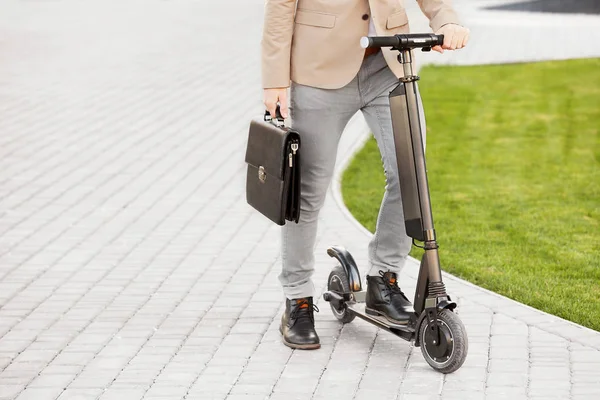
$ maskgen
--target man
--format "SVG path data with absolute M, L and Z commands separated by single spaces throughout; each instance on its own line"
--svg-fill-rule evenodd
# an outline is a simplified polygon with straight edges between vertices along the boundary
M 369 245 L 370 268 L 367 275 L 367 312 L 382 316 L 395 323 L 406 324 L 414 309 L 397 284 L 397 276 L 405 262 L 412 242 L 405 232 L 388 95 L 403 74 L 402 67 L 397 60 L 397 53 L 387 49 L 362 49 L 359 44 L 361 36 L 386 36 L 409 32 L 408 19 L 401 0 L 266 0 L 262 50 L 262 76 L 265 106 L 273 116 L 278 102 L 284 118 L 291 114 L 293 128 L 301 133 L 302 147 L 300 220 L 298 224 L 289 223 L 282 227 L 282 271 L 279 277 L 286 297 L 286 309 L 282 317 L 280 328 L 283 342 L 292 348 L 313 349 L 321 347 L 314 325 L 313 303 L 314 287 L 312 280 L 318 214 L 323 204 L 333 172 L 339 139 L 349 119 L 361 110 L 378 143 L 386 176 L 386 189 L 381 206 L 375 233 Z M 417 0 L 434 33 L 445 35 L 444 44 L 433 49 L 440 52 L 462 48 L 467 44 L 469 31 L 461 26 L 449 0 Z M 292 93 L 288 105 L 287 88 Z

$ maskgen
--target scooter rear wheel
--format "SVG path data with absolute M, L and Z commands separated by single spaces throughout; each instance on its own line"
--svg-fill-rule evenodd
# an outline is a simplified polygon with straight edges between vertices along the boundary
M 328 281 L 328 290 L 340 293 L 350 293 L 350 289 L 349 280 L 342 266 L 339 265 L 334 267 L 329 276 Z M 331 308 L 334 315 L 337 319 L 343 323 L 349 323 L 354 320 L 355 316 L 352 312 L 350 312 L 345 304 L 340 309 L 336 308 L 334 304 L 330 303 Z
M 443 373 L 451 373 L 459 369 L 465 361 L 468 350 L 468 340 L 465 328 L 462 322 L 456 314 L 449 310 L 443 310 L 437 314 L 437 320 L 439 328 L 439 338 L 434 337 L 432 324 L 425 319 L 421 325 L 419 334 L 422 354 L 430 366 L 436 370 Z

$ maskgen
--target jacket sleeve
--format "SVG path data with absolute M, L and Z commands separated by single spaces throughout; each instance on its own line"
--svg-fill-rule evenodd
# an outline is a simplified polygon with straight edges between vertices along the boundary
M 290 86 L 291 52 L 291 47 L 294 24 L 294 16 L 296 4 L 296 0 L 265 0 L 265 13 L 262 39 L 261 44 L 262 83 L 264 88 L 283 88 Z
M 433 31 L 435 32 L 441 28 L 442 26 L 450 23 L 460 25 L 460 22 L 458 17 L 451 5 L 451 0 L 417 0 L 418 3 L 421 9 L 430 22 L 429 24 Z

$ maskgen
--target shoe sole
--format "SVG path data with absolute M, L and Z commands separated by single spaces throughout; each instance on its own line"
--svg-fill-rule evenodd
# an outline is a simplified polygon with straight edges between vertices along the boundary
M 315 344 L 297 344 L 291 343 L 286 341 L 284 337 L 282 336 L 282 342 L 287 346 L 293 349 L 310 350 L 318 349 L 322 346 L 319 343 Z M 280 326 L 279 331 L 282 335 L 283 335 L 283 333 L 281 328 Z
M 385 318 L 388 321 L 394 324 L 399 325 L 407 325 L 409 321 L 410 320 L 401 321 L 392 319 L 385 314 L 379 311 L 373 309 L 367 308 L 365 308 L 365 313 L 369 315 L 381 317 Z

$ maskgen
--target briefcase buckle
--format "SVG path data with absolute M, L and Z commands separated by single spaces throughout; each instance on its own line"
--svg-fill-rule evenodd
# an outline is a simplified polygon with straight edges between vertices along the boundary
M 259 179 L 263 184 L 266 180 L 266 174 L 265 170 L 263 166 L 259 166 L 258 171 L 258 177 Z

